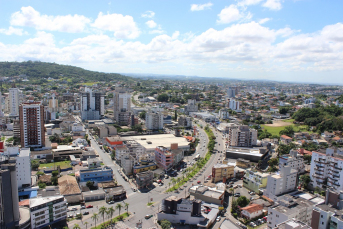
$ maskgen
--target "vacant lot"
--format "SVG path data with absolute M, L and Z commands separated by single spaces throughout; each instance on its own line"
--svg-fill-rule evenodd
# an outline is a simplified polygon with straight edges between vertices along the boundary
M 40 164 L 39 169 L 47 168 L 47 169 L 51 168 L 49 169 L 57 169 L 58 164 L 61 168 L 62 169 L 71 167 L 70 163 L 72 162 L 69 161 L 64 161 L 60 162 L 50 163 Z
M 267 124 L 261 125 L 262 128 L 266 130 L 273 135 L 275 135 L 279 136 L 279 132 L 284 129 L 285 129 L 286 126 L 292 126 L 295 132 L 304 131 L 311 133 L 312 133 L 311 131 L 307 131 L 307 127 L 308 126 L 304 125 L 293 124 L 293 120 L 291 119 L 287 120 L 278 120 L 273 122 L 273 124 Z

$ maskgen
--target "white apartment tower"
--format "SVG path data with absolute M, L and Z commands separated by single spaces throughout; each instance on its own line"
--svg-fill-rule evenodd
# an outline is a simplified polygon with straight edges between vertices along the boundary
M 84 120 L 96 120 L 100 119 L 100 117 L 104 115 L 105 111 L 104 98 L 104 94 L 100 92 L 93 92 L 92 89 L 85 87 L 85 91 L 81 95 L 81 119 Z
M 31 185 L 31 166 L 30 153 L 31 153 L 29 148 L 23 148 L 20 150 L 20 154 L 16 158 L 16 162 L 17 180 L 18 188 L 30 187 Z
M 229 109 L 230 109 L 234 111 L 240 111 L 240 102 L 235 100 L 236 99 L 230 99 L 229 102 Z
M 19 115 L 20 95 L 20 90 L 17 88 L 10 88 L 9 91 L 9 112 L 10 116 L 17 116 Z
M 198 110 L 198 105 L 196 104 L 196 100 L 192 99 L 188 99 L 188 102 L 186 106 L 185 105 L 185 110 L 186 114 L 189 114 L 191 112 L 197 112 Z
M 323 188 L 324 183 L 327 178 L 327 185 L 326 183 L 327 188 L 331 187 L 338 191 L 343 191 L 343 152 L 339 148 L 335 154 L 334 149 L 328 148 L 325 153 L 316 152 L 312 152 L 311 168 L 310 172 L 310 176 L 312 180 L 314 187 L 318 187 Z
M 128 90 L 121 88 L 116 88 L 114 94 L 113 100 L 114 104 L 114 117 L 115 121 L 119 124 L 128 125 L 131 113 L 131 94 L 126 91 Z
M 284 166 L 289 166 L 293 169 L 297 170 L 299 172 L 297 173 L 302 173 L 305 171 L 305 167 L 303 158 L 300 154 L 299 155 L 297 150 L 291 150 L 289 154 L 290 155 L 284 155 L 279 157 L 279 167 Z
M 251 147 L 257 145 L 257 130 L 253 129 L 251 129 L 247 126 L 245 125 L 241 125 L 243 126 L 238 126 L 232 127 L 229 129 L 228 140 L 228 144 L 229 146 L 240 147 Z
M 146 113 L 145 124 L 146 128 L 150 130 L 158 130 L 163 129 L 163 113 L 159 111 L 155 112 L 151 110 L 150 110 Z

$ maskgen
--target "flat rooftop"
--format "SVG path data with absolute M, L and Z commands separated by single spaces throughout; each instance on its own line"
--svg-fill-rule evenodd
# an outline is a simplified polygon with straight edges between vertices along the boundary
M 30 156 L 30 152 L 31 152 L 29 148 L 22 148 L 20 151 L 19 157 L 26 157 Z
M 61 198 L 63 198 L 63 196 L 61 195 L 59 196 L 54 196 L 46 197 L 36 198 L 30 199 L 30 208 L 31 208 L 47 203 L 51 202 L 55 200 L 57 200 Z

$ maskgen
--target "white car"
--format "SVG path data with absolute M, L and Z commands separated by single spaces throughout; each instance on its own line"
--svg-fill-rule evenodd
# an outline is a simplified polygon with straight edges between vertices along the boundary
M 218 216 L 216 219 L 217 222 L 221 220 L 221 216 Z

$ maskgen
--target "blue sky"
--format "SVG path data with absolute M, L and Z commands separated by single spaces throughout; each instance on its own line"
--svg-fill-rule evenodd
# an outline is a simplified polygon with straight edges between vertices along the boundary
M 76 1 L 39 1 L 35 0 L 25 1 L 10 1 L 0 0 L 0 61 L 16 61 L 37 60 L 79 66 L 87 69 L 106 72 L 193 75 L 209 77 L 222 77 L 246 79 L 262 79 L 303 82 L 343 84 L 343 17 L 340 11 L 343 7 L 343 0 L 248 0 L 192 1 L 179 0 L 167 1 L 138 0 L 114 1 Z

